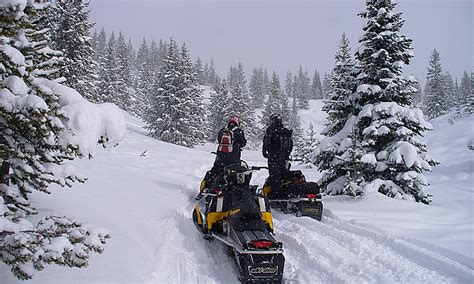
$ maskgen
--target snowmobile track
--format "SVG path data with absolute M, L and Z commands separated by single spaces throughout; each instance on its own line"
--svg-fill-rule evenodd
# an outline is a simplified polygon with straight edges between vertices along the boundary
M 285 259 L 284 284 L 315 283 L 471 283 L 474 279 L 474 270 L 469 267 L 454 260 L 435 247 L 408 239 L 395 237 L 373 228 L 351 222 L 344 221 L 333 215 L 330 210 L 325 209 L 322 222 L 306 217 L 297 217 L 274 211 L 275 238 L 283 243 Z M 225 245 L 215 241 L 205 241 L 195 227 L 191 219 L 194 191 L 183 185 L 177 197 L 184 208 L 177 210 L 159 224 L 166 235 L 165 241 L 159 244 L 155 254 L 157 269 L 148 283 L 239 283 L 237 267 L 233 258 L 227 254 Z
M 321 223 L 309 218 L 300 218 L 275 213 L 276 238 L 284 243 L 287 267 L 284 276 L 288 283 L 310 283 L 320 282 L 343 283 L 415 283 L 472 283 L 474 276 L 474 271 L 470 268 L 424 247 L 418 246 L 407 240 L 398 238 L 355 224 L 325 214 Z

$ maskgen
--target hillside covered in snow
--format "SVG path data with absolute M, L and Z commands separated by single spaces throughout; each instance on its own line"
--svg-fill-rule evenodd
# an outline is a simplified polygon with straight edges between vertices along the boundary
M 127 133 L 124 140 L 115 148 L 98 151 L 94 160 L 79 160 L 74 163 L 89 180 L 84 184 L 78 184 L 69 190 L 52 189 L 52 195 L 34 194 L 31 201 L 38 206 L 39 216 L 59 212 L 108 229 L 112 235 L 102 254 L 91 256 L 90 266 L 83 269 L 70 269 L 53 266 L 35 274 L 30 283 L 145 283 L 238 283 L 234 261 L 225 254 L 225 248 L 217 242 L 208 242 L 202 238 L 192 223 L 191 214 L 200 181 L 215 158 L 209 153 L 215 150 L 215 145 L 209 144 L 191 149 L 161 142 L 147 137 L 141 121 L 127 115 Z M 275 238 L 283 243 L 286 258 L 284 278 L 288 283 L 351 283 L 374 282 L 433 283 L 437 282 L 468 283 L 474 279 L 473 232 L 473 152 L 466 147 L 472 135 L 473 116 L 460 119 L 453 125 L 449 124 L 449 115 L 431 121 L 435 129 L 424 138 L 434 159 L 441 163 L 428 175 L 433 202 L 428 205 L 390 198 L 378 193 L 367 194 L 357 200 L 342 196 L 323 198 L 325 208 L 322 223 L 305 217 L 299 218 L 274 211 Z M 312 122 L 319 133 L 324 123 L 321 101 L 311 101 L 310 109 L 300 113 L 305 126 Z M 266 162 L 258 151 L 243 151 L 243 157 L 250 165 L 264 165 Z M 2 263 L 0 269 L 1 283 L 20 283 Z M 255 174 L 251 183 L 262 185 L 268 173 L 262 171 Z M 316 170 L 302 168 L 308 180 L 315 180 L 321 175 Z

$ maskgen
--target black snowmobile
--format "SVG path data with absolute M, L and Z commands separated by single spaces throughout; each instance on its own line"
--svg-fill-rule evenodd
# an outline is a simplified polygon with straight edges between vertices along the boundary
M 275 240 L 273 236 L 273 223 L 269 204 L 266 197 L 257 193 L 257 186 L 250 186 L 251 173 L 264 167 L 249 167 L 244 161 L 242 164 L 225 167 L 223 173 L 214 178 L 209 179 L 210 172 L 208 172 L 201 186 L 200 194 L 196 197 L 197 203 L 193 213 L 193 220 L 198 230 L 202 233 L 204 238 L 211 240 L 216 239 L 226 245 L 229 253 L 236 258 L 242 283 L 281 283 L 283 274 L 284 262 L 282 243 Z
M 272 191 L 272 190 L 267 177 L 262 192 L 268 199 L 272 208 L 280 209 L 285 213 L 295 214 L 297 216 L 307 216 L 315 219 L 321 222 L 323 208 L 322 197 L 319 186 L 314 182 L 307 182 L 305 177 L 300 170 L 290 170 L 291 165 L 288 161 L 287 166 L 287 170 L 283 173 L 279 191 Z

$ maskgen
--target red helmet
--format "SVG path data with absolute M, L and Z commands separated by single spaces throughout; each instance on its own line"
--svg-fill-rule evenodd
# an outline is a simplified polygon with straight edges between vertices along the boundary
M 238 126 L 240 125 L 240 120 L 238 116 L 230 116 L 228 122 L 229 124 L 232 123 Z

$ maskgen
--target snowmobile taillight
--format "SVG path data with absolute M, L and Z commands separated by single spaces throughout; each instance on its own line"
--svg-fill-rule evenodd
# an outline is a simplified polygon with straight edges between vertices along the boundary
M 274 242 L 265 240 L 254 240 L 250 242 L 250 245 L 255 248 L 259 249 L 264 248 L 269 248 L 273 246 Z
M 314 199 L 318 196 L 315 194 L 306 194 L 306 197 L 312 199 Z

